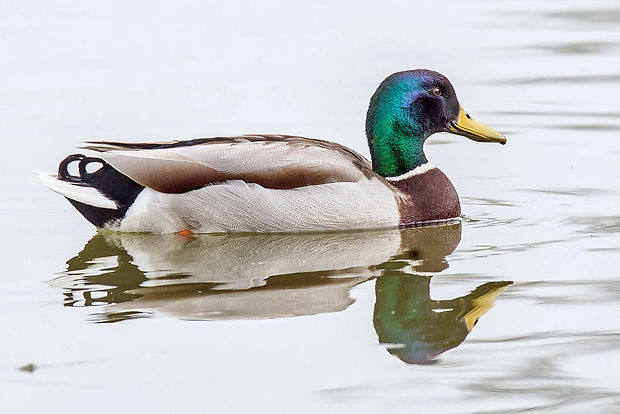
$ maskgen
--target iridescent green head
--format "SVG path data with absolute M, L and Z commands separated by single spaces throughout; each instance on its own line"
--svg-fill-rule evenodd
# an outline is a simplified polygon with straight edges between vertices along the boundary
M 394 73 L 382 82 L 370 100 L 366 122 L 366 132 L 374 170 L 382 176 L 392 177 L 404 174 L 427 162 L 423 149 L 424 142 L 431 135 L 437 132 L 451 132 L 478 141 L 506 143 L 506 139 L 502 134 L 473 120 L 460 106 L 453 87 L 446 77 L 434 71 L 421 69 Z

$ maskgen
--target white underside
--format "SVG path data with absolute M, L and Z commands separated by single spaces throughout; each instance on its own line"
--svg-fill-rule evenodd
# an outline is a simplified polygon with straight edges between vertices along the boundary
M 187 230 L 200 233 L 235 232 L 295 232 L 397 227 L 400 221 L 398 206 L 393 192 L 379 179 L 374 178 L 355 182 L 340 182 L 282 190 L 265 188 L 259 185 L 236 180 L 208 186 L 182 194 L 172 194 L 162 193 L 146 188 L 140 193 L 122 221 L 108 225 L 109 229 L 131 232 L 171 233 Z

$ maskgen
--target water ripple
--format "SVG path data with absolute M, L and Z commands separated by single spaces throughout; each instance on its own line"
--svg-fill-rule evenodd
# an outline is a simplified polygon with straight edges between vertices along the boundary
M 596 75 L 566 76 L 550 76 L 528 77 L 524 77 L 501 80 L 496 82 L 496 84 L 503 85 L 517 85 L 540 84 L 558 84 L 562 85 L 567 84 L 573 85 L 594 84 L 607 84 L 620 82 L 620 75 L 616 74 L 600 74 Z
M 603 42 L 600 41 L 596 42 L 571 42 L 556 44 L 545 44 L 533 45 L 527 48 L 542 50 L 548 52 L 553 52 L 558 54 L 567 55 L 601 54 L 618 48 L 620 45 L 614 42 Z
M 546 13 L 546 17 L 565 20 L 569 23 L 607 24 L 605 23 L 617 24 L 620 20 L 620 8 L 590 8 L 586 9 L 582 9 L 562 11 L 557 11 Z

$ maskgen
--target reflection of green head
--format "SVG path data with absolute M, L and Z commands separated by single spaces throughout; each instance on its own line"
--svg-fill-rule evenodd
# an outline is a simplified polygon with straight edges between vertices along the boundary
M 459 345 L 467 336 L 479 318 L 491 308 L 497 295 L 513 282 L 491 282 L 480 286 L 467 295 L 451 300 L 436 301 L 430 298 L 430 287 L 431 277 L 425 274 L 429 272 L 438 273 L 448 267 L 446 258 L 456 247 L 460 239 L 461 224 L 445 226 L 407 229 L 401 232 L 402 253 L 378 267 L 383 269 L 383 274 L 375 281 L 376 299 L 373 321 L 380 342 L 388 345 L 389 352 L 405 362 L 413 364 L 430 364 L 440 354 Z M 415 273 L 405 273 L 408 268 Z M 423 276 L 414 272 L 423 272 Z
M 405 362 L 413 364 L 431 364 L 436 356 L 458 345 L 464 340 L 468 333 L 467 327 L 460 318 L 453 317 L 452 312 L 436 312 L 436 302 L 430 298 L 430 283 L 431 277 L 415 275 L 410 275 L 400 272 L 392 272 L 379 277 L 376 282 L 376 301 L 374 315 L 374 323 L 380 342 L 390 344 L 389 352 Z
M 399 271 L 387 272 L 376 281 L 376 301 L 374 313 L 374 324 L 380 342 L 390 344 L 389 352 L 405 362 L 413 364 L 428 364 L 433 363 L 434 358 L 444 352 L 459 345 L 467 336 L 480 317 L 492 307 L 495 299 L 511 282 L 491 282 L 481 285 L 468 295 L 451 300 L 435 301 L 430 298 L 430 277 L 409 274 Z

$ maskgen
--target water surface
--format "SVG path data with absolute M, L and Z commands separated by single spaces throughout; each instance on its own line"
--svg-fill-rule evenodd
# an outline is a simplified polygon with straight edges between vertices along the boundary
M 240 1 L 230 5 L 137 3 L 74 4 L 70 2 L 7 3 L 0 6 L 1 58 L 0 134 L 5 147 L 0 165 L 3 274 L 0 301 L 0 384 L 2 405 L 12 412 L 208 411 L 238 413 L 257 412 L 457 413 L 576 412 L 614 413 L 620 405 L 620 279 L 620 156 L 618 94 L 620 90 L 620 8 L 613 2 L 447 1 L 433 6 L 395 1 L 372 3 L 326 2 L 301 6 L 273 0 L 258 4 Z M 465 216 L 462 224 L 432 228 L 342 234 L 158 236 L 96 233 L 66 201 L 37 184 L 30 171 L 51 170 L 84 139 L 151 141 L 247 133 L 286 133 L 335 140 L 368 155 L 362 129 L 368 100 L 381 80 L 391 72 L 418 67 L 437 69 L 452 79 L 463 106 L 475 117 L 508 135 L 507 146 L 478 144 L 446 133 L 433 137 L 427 146 L 427 157 L 451 178 L 461 197 Z

